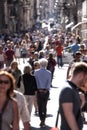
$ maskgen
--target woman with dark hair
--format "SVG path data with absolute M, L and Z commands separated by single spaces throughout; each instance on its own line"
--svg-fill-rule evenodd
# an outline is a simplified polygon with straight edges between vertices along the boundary
M 11 74 L 6 71 L 0 71 L 0 130 L 19 130 L 19 124 L 18 109 L 17 103 L 13 98 L 13 96 L 14 92 L 13 92 L 15 85 L 15 80 L 13 76 L 11 75 L 13 74 Z

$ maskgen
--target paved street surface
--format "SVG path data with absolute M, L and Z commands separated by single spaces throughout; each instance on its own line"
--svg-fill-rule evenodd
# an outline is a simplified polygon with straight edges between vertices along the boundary
M 34 106 L 33 109 L 31 119 L 31 130 L 38 130 L 42 129 L 49 130 L 53 127 L 55 126 L 56 117 L 58 108 L 58 98 L 60 87 L 63 82 L 66 78 L 66 73 L 68 65 L 64 65 L 62 68 L 58 68 L 56 65 L 55 70 L 54 77 L 52 83 L 53 86 L 50 91 L 50 100 L 48 100 L 47 113 L 46 123 L 46 127 L 44 128 L 40 128 L 39 123 L 40 125 L 40 121 L 38 115 L 36 116 L 34 113 Z M 21 64 L 19 65 L 21 69 L 22 70 L 25 64 Z M 87 124 L 84 124 L 84 129 L 82 130 L 87 130 Z M 60 125 L 60 116 L 59 119 L 58 128 Z M 86 118 L 87 120 L 87 114 L 85 114 Z M 22 125 L 21 126 L 22 128 Z

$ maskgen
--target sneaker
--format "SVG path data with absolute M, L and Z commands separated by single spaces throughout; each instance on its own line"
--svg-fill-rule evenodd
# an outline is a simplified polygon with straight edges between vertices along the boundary
M 35 114 L 36 115 L 38 115 L 38 111 L 36 109 Z

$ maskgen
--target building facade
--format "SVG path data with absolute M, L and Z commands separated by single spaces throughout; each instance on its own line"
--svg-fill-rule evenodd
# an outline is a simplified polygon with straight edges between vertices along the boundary
M 0 23 L 0 28 L 1 32 L 17 32 L 23 30 L 28 30 L 30 27 L 31 29 L 35 21 L 35 0 L 30 1 L 32 0 L 0 0 L 0 20 L 1 18 Z

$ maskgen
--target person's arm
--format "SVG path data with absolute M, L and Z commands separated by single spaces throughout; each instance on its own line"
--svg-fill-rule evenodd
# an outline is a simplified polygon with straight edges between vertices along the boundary
M 81 108 L 83 108 L 86 102 L 85 97 L 85 95 L 84 94 L 80 92 L 79 94 L 81 102 Z
M 19 130 L 19 117 L 18 114 L 19 116 L 18 110 L 18 106 L 16 101 L 14 99 L 13 101 L 13 110 L 14 114 L 13 121 L 13 129 L 11 130 Z
M 27 122 L 23 122 L 24 128 L 24 130 L 30 130 L 30 125 L 28 121 Z
M 22 107 L 21 105 L 22 108 L 20 114 L 20 116 L 22 120 L 24 126 L 24 130 L 29 130 L 30 128 L 30 122 L 29 124 L 30 120 L 29 111 L 28 111 L 26 99 L 25 99 L 24 95 L 21 95 L 22 103 Z
M 65 78 L 69 79 L 70 77 L 69 73 L 70 75 L 70 71 L 71 67 L 69 66 L 67 70 L 67 77 Z
M 73 103 L 62 103 L 62 106 L 65 118 L 71 130 L 79 130 L 76 119 L 75 118 L 73 111 Z
M 21 76 L 20 76 L 17 83 L 17 88 L 20 88 Z

